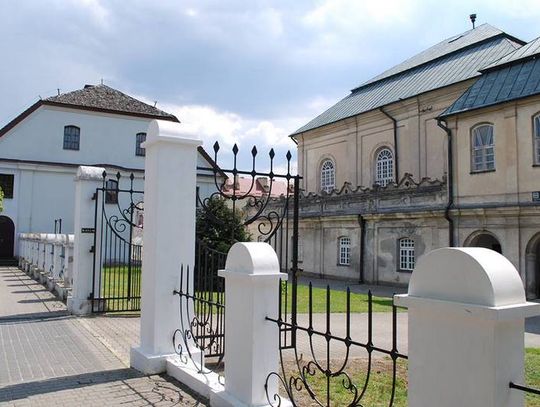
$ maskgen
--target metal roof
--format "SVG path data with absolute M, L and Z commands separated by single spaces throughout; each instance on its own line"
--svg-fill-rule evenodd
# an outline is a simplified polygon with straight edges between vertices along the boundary
M 429 91 L 463 81 L 480 75 L 479 69 L 487 63 L 499 59 L 522 45 L 504 33 L 479 42 L 416 67 L 368 84 L 356 89 L 349 95 L 293 133 L 293 135 L 310 130 L 396 102 Z
M 359 86 L 353 89 L 353 91 L 360 87 L 380 80 L 423 64 L 476 43 L 498 35 L 504 34 L 501 30 L 488 24 L 482 24 L 476 28 L 446 39 L 399 64 L 378 75 Z
M 440 116 L 443 117 L 463 112 L 477 109 L 534 95 L 540 93 L 540 59 L 529 59 L 519 61 L 485 73 L 480 78 L 477 82 L 473 85 Z
M 539 37 L 513 52 L 490 64 L 484 67 L 481 71 L 487 71 L 492 69 L 498 67 L 520 60 L 532 58 L 540 54 L 540 37 Z

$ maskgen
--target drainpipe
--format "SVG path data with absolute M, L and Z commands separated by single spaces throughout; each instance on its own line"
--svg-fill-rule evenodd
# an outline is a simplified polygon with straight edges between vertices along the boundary
M 453 161 L 452 140 L 452 136 L 451 129 L 447 127 L 447 123 L 438 117 L 437 122 L 438 127 L 445 131 L 447 135 L 448 144 L 448 159 L 447 157 L 448 165 L 447 175 L 448 191 L 448 202 L 445 211 L 445 217 L 448 222 L 449 228 L 449 243 L 450 247 L 455 247 L 454 230 L 454 221 L 450 215 L 450 211 L 454 205 L 453 192 Z
M 398 150 L 397 129 L 397 120 L 389 114 L 381 107 L 379 110 L 387 117 L 393 122 L 393 137 L 394 141 L 395 169 L 395 183 L 397 184 L 399 181 L 399 159 Z
M 363 284 L 364 282 L 364 268 L 365 246 L 365 236 L 366 232 L 365 227 L 365 219 L 360 213 L 358 216 L 358 221 L 361 229 L 360 242 L 360 254 L 359 265 L 360 269 L 359 278 L 359 284 Z

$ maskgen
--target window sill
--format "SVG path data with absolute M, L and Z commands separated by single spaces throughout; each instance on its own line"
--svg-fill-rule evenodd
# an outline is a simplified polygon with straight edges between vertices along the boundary
M 400 273 L 405 273 L 412 274 L 413 270 L 408 270 L 398 269 L 397 272 Z
M 352 265 L 348 264 L 339 264 L 338 262 L 337 266 L 340 267 L 349 267 Z
M 492 169 L 490 170 L 484 170 L 474 171 L 470 171 L 470 175 L 480 174 L 487 173 L 496 172 L 496 169 Z
M 540 168 L 540 163 L 536 164 L 533 164 L 532 167 L 536 168 Z

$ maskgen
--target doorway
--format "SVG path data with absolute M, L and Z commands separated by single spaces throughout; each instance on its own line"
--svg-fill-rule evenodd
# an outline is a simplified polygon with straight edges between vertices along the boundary
M 500 243 L 496 237 L 492 234 L 488 232 L 481 232 L 473 236 L 468 238 L 468 243 L 465 244 L 466 247 L 480 247 L 490 249 L 502 254 L 502 247 Z
M 15 226 L 12 220 L 5 216 L 0 216 L 0 259 L 10 259 L 14 257 L 14 244 Z

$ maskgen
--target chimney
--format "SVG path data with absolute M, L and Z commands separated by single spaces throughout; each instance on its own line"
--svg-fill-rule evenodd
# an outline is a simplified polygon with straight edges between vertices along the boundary
M 470 14 L 470 20 L 472 23 L 473 29 L 475 29 L 475 23 L 477 16 L 476 14 Z

